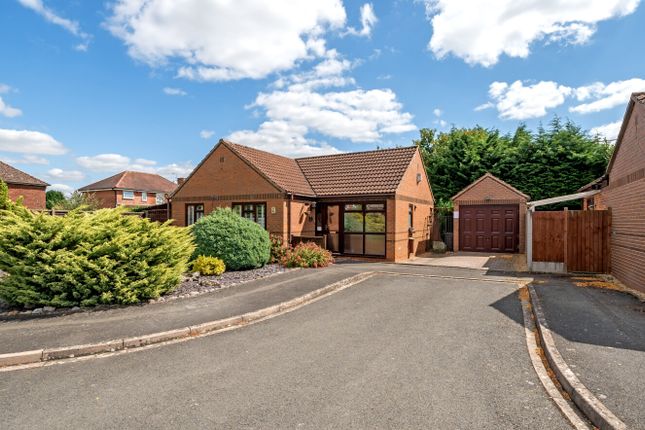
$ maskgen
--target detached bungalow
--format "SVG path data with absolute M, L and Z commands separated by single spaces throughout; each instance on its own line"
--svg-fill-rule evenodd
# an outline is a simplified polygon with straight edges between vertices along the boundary
M 158 205 L 166 203 L 166 196 L 175 190 L 178 185 L 170 181 L 159 175 L 149 173 L 130 171 L 125 171 L 115 175 L 83 187 L 78 190 L 81 193 L 94 195 L 100 202 L 102 208 L 114 208 L 120 206 L 149 206 Z
M 7 164 L 0 161 L 0 180 L 4 181 L 8 186 L 9 192 L 9 197 L 13 202 L 22 196 L 24 206 L 30 209 L 46 209 L 46 188 L 49 184 Z
M 430 239 L 434 201 L 430 185 L 417 147 L 410 147 L 293 159 L 221 140 L 170 197 L 172 217 L 177 225 L 187 226 L 219 207 L 229 207 L 242 216 L 259 224 L 271 233 L 289 241 L 314 237 L 334 253 L 347 255 L 376 257 L 397 260 L 407 259 L 410 255 L 424 252 Z

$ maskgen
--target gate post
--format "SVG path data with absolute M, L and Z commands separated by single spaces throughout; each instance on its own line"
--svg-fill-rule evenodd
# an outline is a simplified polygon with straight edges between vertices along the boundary
M 564 256 L 563 260 L 564 268 L 564 272 L 567 273 L 568 271 L 568 233 L 569 217 L 569 213 L 568 208 L 564 207 L 564 227 L 563 240 Z
M 526 250 L 527 266 L 529 271 L 532 271 L 532 252 L 533 246 L 532 223 L 532 219 L 534 208 L 529 206 L 526 216 Z

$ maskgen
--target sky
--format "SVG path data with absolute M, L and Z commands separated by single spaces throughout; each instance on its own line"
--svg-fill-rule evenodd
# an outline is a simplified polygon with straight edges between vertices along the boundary
M 188 175 L 220 138 L 293 157 L 411 145 L 422 127 L 446 131 L 453 127 L 491 126 L 510 133 L 523 122 L 533 129 L 550 121 L 554 115 L 571 119 L 591 133 L 615 140 L 631 91 L 645 91 L 644 29 L 645 8 L 639 0 L 397 0 L 389 1 L 293 0 L 3 0 L 0 13 L 0 159 L 67 192 L 124 170 L 152 171 L 174 180 Z

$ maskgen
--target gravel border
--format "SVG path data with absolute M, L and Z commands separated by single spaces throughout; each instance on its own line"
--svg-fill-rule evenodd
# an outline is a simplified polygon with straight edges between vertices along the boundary
M 198 272 L 190 274 L 183 275 L 179 285 L 172 291 L 161 297 L 143 303 L 128 305 L 99 305 L 92 307 L 85 307 L 57 308 L 50 306 L 38 307 L 30 310 L 12 308 L 0 299 L 0 320 L 21 319 L 28 319 L 42 317 L 52 317 L 81 312 L 95 312 L 128 307 L 141 306 L 192 297 L 243 284 L 256 280 L 299 269 L 291 269 L 283 267 L 278 264 L 267 264 L 261 268 L 242 271 L 234 271 L 226 272 L 219 276 L 201 276 Z

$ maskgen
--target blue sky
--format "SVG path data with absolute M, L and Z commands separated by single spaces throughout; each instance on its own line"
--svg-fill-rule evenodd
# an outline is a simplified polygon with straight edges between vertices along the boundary
M 615 136 L 630 92 L 645 90 L 645 58 L 642 54 L 644 10 L 639 0 L 476 1 L 472 0 L 392 1 L 290 0 L 183 0 L 113 0 L 109 1 L 5 0 L 0 7 L 0 158 L 66 191 L 127 169 L 157 172 L 172 179 L 186 175 L 221 137 L 274 152 L 295 156 L 359 150 L 410 144 L 420 128 L 470 127 L 478 124 L 511 132 L 521 121 L 533 128 L 557 114 L 611 139 Z

